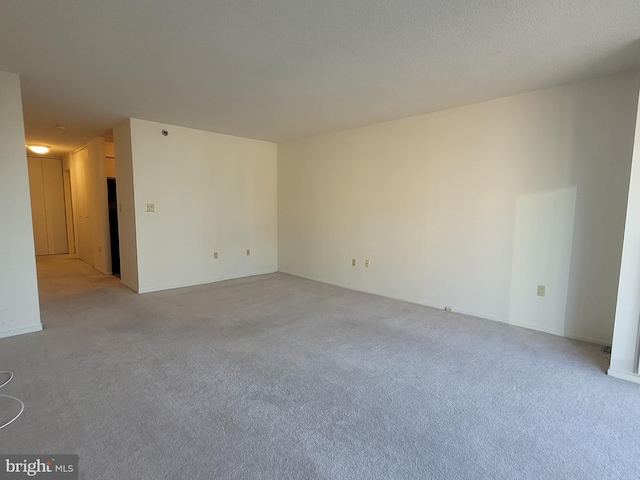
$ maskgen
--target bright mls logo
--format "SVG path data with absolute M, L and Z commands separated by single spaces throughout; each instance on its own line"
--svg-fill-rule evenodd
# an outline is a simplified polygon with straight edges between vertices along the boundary
M 78 480 L 78 455 L 0 455 L 0 480 L 27 479 L 70 480 Z

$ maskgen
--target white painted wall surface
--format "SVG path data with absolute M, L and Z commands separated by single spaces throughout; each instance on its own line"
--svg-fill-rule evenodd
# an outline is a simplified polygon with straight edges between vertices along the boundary
M 633 162 L 630 180 L 621 266 L 610 367 L 608 371 L 610 375 L 640 383 L 640 375 L 638 375 L 638 352 L 640 337 L 640 105 L 638 105 L 633 156 Z
M 278 146 L 278 210 L 279 270 L 296 275 L 346 287 L 438 307 L 450 306 L 455 310 L 574 338 L 609 343 L 612 335 L 638 91 L 637 72 L 605 77 L 427 115 L 285 143 Z M 536 296 L 537 284 L 547 285 L 547 297 Z M 358 267 L 351 267 L 351 258 L 358 259 Z M 370 259 L 371 267 L 365 270 L 364 259 Z
M 110 157 L 106 157 L 105 160 L 105 177 L 108 178 L 116 178 L 115 159 L 116 158 Z
M 105 141 L 104 143 L 105 155 L 105 176 L 108 178 L 116 178 L 115 155 L 115 150 L 114 143 Z
M 90 183 L 88 179 L 90 175 L 88 161 L 88 151 L 86 147 L 72 153 L 70 160 L 70 171 L 75 238 L 75 242 L 78 258 L 92 266 L 95 264 L 93 254 L 94 251 L 92 229 L 92 219 L 89 196 L 90 194 L 89 187 Z
M 277 271 L 277 146 L 272 143 L 206 132 L 131 118 L 131 144 L 135 198 L 135 215 L 139 292 L 147 292 L 272 272 Z M 117 128 L 114 132 L 119 194 L 121 176 L 120 137 Z M 154 204 L 154 213 L 145 212 L 146 203 Z M 170 133 L 165 137 L 161 133 L 164 128 Z M 251 255 L 246 257 L 246 249 L 251 249 Z M 214 260 L 214 252 L 218 252 L 219 258 Z
M 107 182 L 105 175 L 105 140 L 101 136 L 93 139 L 87 144 L 88 160 L 88 198 L 92 219 L 92 236 L 94 267 L 104 274 L 112 274 L 109 232 L 109 222 Z
M 116 185 L 118 204 L 119 243 L 121 276 L 121 284 L 138 293 L 138 269 L 134 186 L 132 156 L 131 131 L 131 124 L 129 118 L 116 125 L 113 129 L 115 141 L 116 170 L 118 174 Z
M 113 142 L 111 141 L 105 141 L 104 146 L 105 152 L 105 156 L 108 158 L 114 158 L 115 154 L 115 147 Z
M 38 295 L 33 232 L 32 228 L 23 117 L 19 75 L 0 72 L 0 226 L 0 266 L 0 337 L 4 337 L 42 330 Z
M 35 158 L 27 157 L 29 184 L 31 211 L 32 226 L 34 234 L 35 255 L 45 255 L 49 254 L 47 231 L 46 205 L 45 201 L 42 163 L 40 158 Z
M 65 202 L 65 210 L 67 237 L 67 245 L 68 253 L 76 255 L 75 242 L 76 242 L 75 235 L 75 230 L 72 193 L 71 184 L 71 173 L 70 175 L 72 152 L 64 155 L 62 159 L 64 196 Z
M 107 188 L 105 172 L 105 159 L 104 138 L 98 137 L 89 142 L 86 147 L 74 153 L 71 157 L 71 181 L 76 234 L 78 257 L 104 274 L 111 274 L 111 256 L 110 251 Z

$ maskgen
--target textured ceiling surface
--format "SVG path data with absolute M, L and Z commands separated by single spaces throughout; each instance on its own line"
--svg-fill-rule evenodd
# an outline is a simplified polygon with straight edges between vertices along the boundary
M 481 2 L 450 0 L 186 0 L 182 2 L 159 0 L 55 0 L 0 0 L 0 71 L 21 74 L 27 143 L 49 143 L 57 153 L 69 151 L 104 133 L 122 118 L 133 117 L 270 141 L 282 141 L 445 109 L 638 67 L 640 63 L 640 0 L 485 0 Z M 56 123 L 67 126 L 66 130 L 55 129 Z

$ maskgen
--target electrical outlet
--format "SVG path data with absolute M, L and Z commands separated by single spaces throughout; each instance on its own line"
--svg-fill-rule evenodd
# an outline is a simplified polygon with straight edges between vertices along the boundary
M 545 297 L 546 295 L 546 286 L 542 285 L 538 285 L 537 288 L 537 296 L 541 297 Z
M 214 252 L 213 255 L 213 257 L 216 261 L 219 257 L 219 256 L 218 252 Z
M 351 265 L 352 267 L 356 267 L 357 265 L 357 261 L 354 257 L 351 261 Z
M 365 268 L 369 268 L 370 264 L 370 260 L 369 259 L 365 259 L 364 266 Z
M 155 207 L 153 203 L 146 203 L 145 206 L 145 212 L 153 213 Z
M 246 256 L 250 256 L 251 255 L 251 251 L 250 249 L 246 249 Z

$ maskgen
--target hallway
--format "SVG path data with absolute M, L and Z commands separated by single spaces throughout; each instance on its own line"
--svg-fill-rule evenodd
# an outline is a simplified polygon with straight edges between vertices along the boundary
M 117 277 L 103 274 L 79 259 L 74 255 L 50 255 L 46 256 L 36 256 L 36 262 L 41 303 L 74 296 L 95 290 L 119 285 L 120 281 Z

